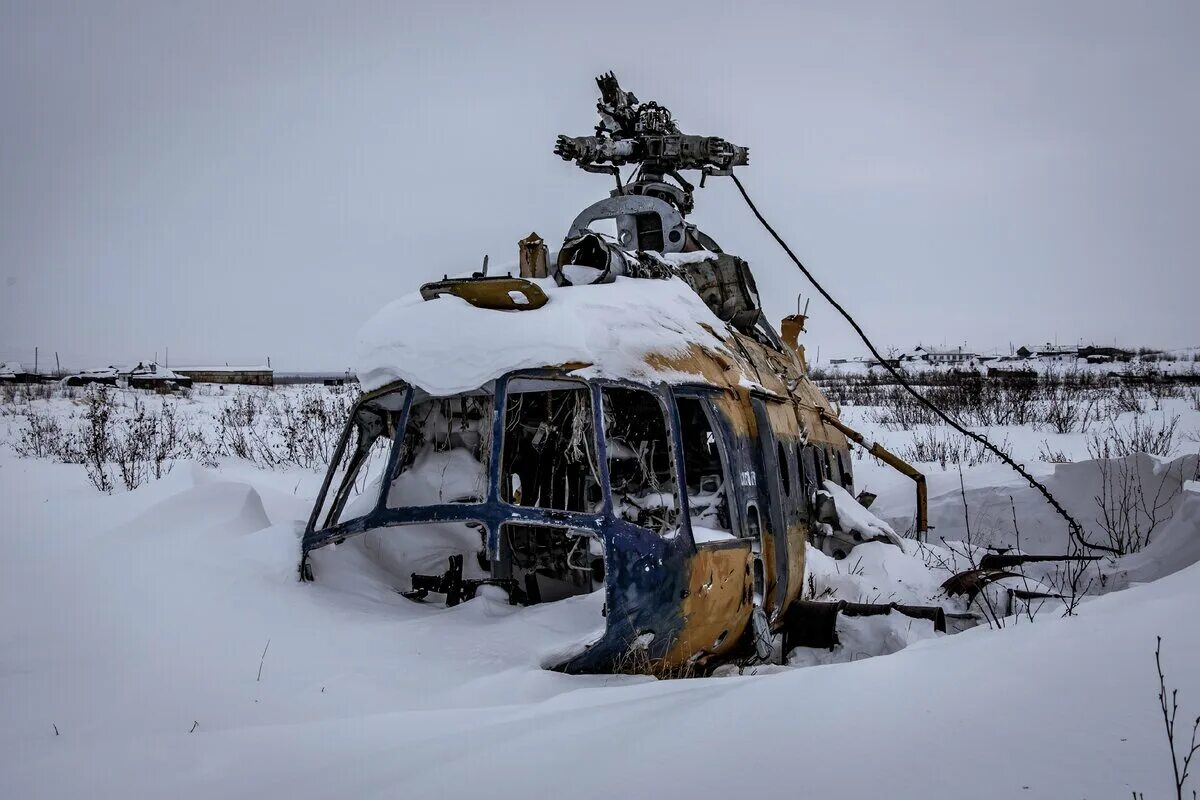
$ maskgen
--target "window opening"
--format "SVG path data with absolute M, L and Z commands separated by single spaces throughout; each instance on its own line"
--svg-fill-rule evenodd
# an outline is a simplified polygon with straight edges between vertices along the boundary
M 598 512 L 603 500 L 596 453 L 590 389 L 578 381 L 524 379 L 509 380 L 506 401 L 500 495 L 506 502 L 519 506 L 581 512 Z
M 812 447 L 798 444 L 796 449 L 797 467 L 802 490 L 806 498 L 811 498 L 812 493 L 816 487 L 818 480 L 817 470 Z
M 746 533 L 748 538 L 755 540 L 761 539 L 761 526 L 759 513 L 757 505 L 752 503 L 747 505 L 746 514 L 747 528 Z
M 698 543 L 732 536 L 728 478 L 729 472 L 725 457 L 702 400 L 695 398 L 677 397 L 676 402 L 680 420 L 680 436 L 684 452 L 685 485 L 693 535 Z
M 605 386 L 602 391 L 607 456 L 614 511 L 617 517 L 662 534 L 674 532 L 678 524 L 678 489 L 664 408 L 656 395 L 646 390 L 612 386 Z
M 791 494 L 791 483 L 790 468 L 786 452 L 782 442 L 777 441 L 777 468 L 780 474 L 783 493 L 789 497 Z
M 319 498 L 319 509 L 315 518 L 316 529 L 323 529 L 364 516 L 373 510 L 378 500 L 382 476 L 387 462 L 387 455 L 404 402 L 406 390 L 400 390 L 363 404 L 355 409 L 343 435 L 344 439 L 331 465 L 328 486 Z
M 837 459 L 839 471 L 841 476 L 841 485 L 848 491 L 852 491 L 853 485 L 853 477 L 848 452 L 839 449 L 835 451 Z
M 480 503 L 486 500 L 491 446 L 493 397 L 489 394 L 477 393 L 451 397 L 429 398 L 412 404 L 405 428 L 400 453 L 387 498 L 388 508 L 416 507 L 449 503 Z
M 552 602 L 577 595 L 588 594 L 604 586 L 605 570 L 603 545 L 600 540 L 584 532 L 564 527 L 518 523 L 505 523 L 501 528 L 501 559 L 495 570 L 497 577 L 510 578 L 523 592 L 523 602 L 530 605 L 545 602 Z

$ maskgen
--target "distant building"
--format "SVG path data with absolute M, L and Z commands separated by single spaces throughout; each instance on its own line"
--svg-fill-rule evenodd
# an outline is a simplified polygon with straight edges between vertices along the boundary
M 41 382 L 46 378 L 33 371 L 28 369 L 18 362 L 12 361 L 8 362 L 0 362 L 0 383 L 18 383 L 25 384 Z
M 62 381 L 69 386 L 85 386 L 94 384 L 142 389 L 150 389 L 168 391 L 192 386 L 192 379 L 157 364 L 140 362 L 132 367 L 109 366 L 104 368 L 86 370 L 66 376 Z
M 177 387 L 183 388 L 190 387 L 193 382 L 192 378 L 175 372 L 155 363 L 144 364 L 140 362 L 134 367 L 126 371 L 121 371 L 120 376 L 121 381 L 131 388 L 136 388 L 162 390 L 172 390 Z
M 1078 348 L 1078 357 L 1085 359 L 1090 363 L 1129 362 L 1134 354 L 1130 351 L 1115 347 L 1087 346 Z
M 185 367 L 176 368 L 174 371 L 189 378 L 196 383 L 235 384 L 269 386 L 274 386 L 274 372 L 270 367 L 262 366 L 207 366 Z
M 1073 346 L 1060 346 L 1047 343 L 1036 348 L 1031 348 L 1024 346 L 1017 349 L 1016 355 L 1022 358 L 1035 358 L 1044 362 L 1073 362 L 1079 358 L 1078 348 Z
M 275 372 L 274 377 L 275 385 L 310 384 L 322 384 L 326 386 L 340 386 L 357 382 L 357 376 L 351 369 L 342 371 L 314 371 L 292 372 Z
M 979 358 L 978 354 L 966 351 L 962 347 L 952 350 L 940 350 L 928 349 L 919 345 L 911 351 L 900 356 L 898 360 L 903 363 L 921 362 L 933 365 L 943 365 L 952 366 L 963 365 Z
M 120 373 L 117 367 L 110 366 L 105 368 L 84 370 L 64 377 L 63 382 L 69 386 L 86 386 L 95 384 L 112 386 L 116 386 Z
M 1075 362 L 1078 358 L 1078 348 L 1067 346 L 1047 346 L 1039 351 L 1037 355 L 1039 360 L 1050 362 Z

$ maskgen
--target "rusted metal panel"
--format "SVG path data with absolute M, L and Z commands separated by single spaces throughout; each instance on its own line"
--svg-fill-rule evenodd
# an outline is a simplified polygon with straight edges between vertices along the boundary
M 798 522 L 789 526 L 787 530 L 787 543 L 789 556 L 788 560 L 787 589 L 782 601 L 782 606 L 786 609 L 802 597 L 804 590 L 804 584 L 806 560 L 806 549 L 809 533 L 809 524 Z
M 536 232 L 531 232 L 531 234 L 518 242 L 519 254 L 519 274 L 521 278 L 548 278 L 548 249 L 543 240 Z
M 545 305 L 548 299 L 541 287 L 525 279 L 508 277 L 477 277 L 460 279 L 449 279 L 425 284 L 421 288 L 422 297 L 427 301 L 446 294 L 461 298 L 476 307 L 493 310 L 514 311 L 535 310 Z
M 750 617 L 750 569 L 751 551 L 749 541 L 739 541 L 727 544 L 699 546 L 690 562 L 687 591 L 680 608 L 683 625 L 672 647 L 664 657 L 665 666 L 677 667 L 694 658 L 724 655 L 738 645 Z

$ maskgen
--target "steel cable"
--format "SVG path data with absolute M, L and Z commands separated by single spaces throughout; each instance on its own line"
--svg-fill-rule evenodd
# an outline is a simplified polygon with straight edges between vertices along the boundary
M 1032 476 L 1023 466 L 981 434 L 967 429 L 919 392 L 904 377 L 900 370 L 883 357 L 854 318 L 830 295 L 794 253 L 784 240 L 767 221 L 751 199 L 738 177 L 731 172 L 730 176 L 752 213 L 786 253 L 813 286 L 832 307 L 841 314 L 859 336 L 877 362 L 889 372 L 899 385 L 920 403 L 961 434 L 978 443 L 1014 470 L 1045 498 L 1050 505 L 1067 523 L 1071 537 L 1084 547 L 1119 555 L 1119 551 L 1115 548 L 1090 542 L 1084 538 L 1081 526 L 1044 485 Z

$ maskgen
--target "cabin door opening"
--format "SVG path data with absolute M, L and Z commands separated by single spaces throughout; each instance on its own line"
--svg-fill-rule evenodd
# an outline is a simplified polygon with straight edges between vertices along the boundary
M 793 488 L 789 460 L 772 426 L 767 401 L 753 396 L 752 401 L 758 434 L 759 463 L 761 467 L 761 479 L 758 483 L 758 495 L 763 511 L 762 573 L 766 585 L 764 591 L 766 612 L 776 617 L 783 609 L 779 607 L 787 592 L 788 560 L 792 555 L 788 550 L 785 515 L 785 503 L 789 503 Z
M 734 514 L 737 494 L 731 482 L 731 470 L 726 451 L 727 443 L 721 439 L 713 422 L 711 405 L 706 399 L 676 395 L 676 407 L 678 412 L 685 473 L 683 482 L 694 541 L 698 544 L 734 539 Z

